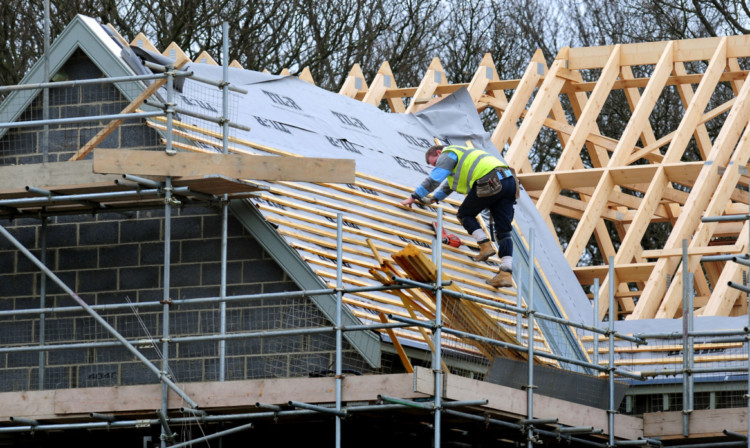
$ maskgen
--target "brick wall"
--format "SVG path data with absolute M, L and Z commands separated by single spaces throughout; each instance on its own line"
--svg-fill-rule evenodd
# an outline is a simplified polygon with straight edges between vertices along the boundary
M 135 341 L 162 335 L 164 327 L 162 305 L 164 278 L 164 228 L 163 209 L 116 214 L 61 216 L 49 218 L 47 229 L 47 265 L 88 304 L 99 307 L 98 312 L 125 337 Z M 0 238 L 0 312 L 0 348 L 38 346 L 42 327 L 47 344 L 85 343 L 83 347 L 43 352 L 44 376 L 42 389 L 156 383 L 158 378 L 122 346 L 110 346 L 115 339 L 48 278 L 46 307 L 74 307 L 75 312 L 46 313 L 43 323 L 38 314 L 11 314 L 7 313 L 39 308 L 41 275 L 33 264 L 4 238 Z M 169 332 L 172 338 L 219 333 L 219 303 L 190 303 L 190 299 L 219 296 L 221 216 L 218 210 L 209 208 L 173 209 L 169 298 L 189 302 L 169 307 Z M 325 334 L 227 340 L 226 379 L 300 376 L 333 368 L 335 343 L 333 334 Z M 298 290 L 297 286 L 237 221 L 230 217 L 228 237 L 227 295 L 252 294 Z M 331 325 L 313 304 L 307 299 L 267 299 L 250 302 L 230 302 L 227 306 L 227 333 Z M 50 117 L 119 112 L 128 102 L 110 85 L 52 90 Z M 176 382 L 218 380 L 218 341 L 172 343 L 169 349 L 170 368 Z M 39 389 L 39 352 L 0 352 L 0 391 Z M 13 129 L 0 140 L 0 166 L 41 162 L 41 129 Z M 65 161 L 100 128 L 96 125 L 51 126 L 49 161 Z M 141 122 L 134 122 L 123 125 L 100 146 L 157 150 L 158 136 Z M 42 230 L 39 219 L 23 219 L 1 223 L 38 257 Z M 79 51 L 62 69 L 67 80 L 102 76 L 96 67 Z M 348 369 L 367 370 L 364 360 L 345 342 L 344 360 Z M 159 366 L 161 345 L 139 344 L 139 350 Z M 39 98 L 24 114 L 23 119 L 41 119 Z M 119 306 L 130 302 L 154 304 L 147 307 Z

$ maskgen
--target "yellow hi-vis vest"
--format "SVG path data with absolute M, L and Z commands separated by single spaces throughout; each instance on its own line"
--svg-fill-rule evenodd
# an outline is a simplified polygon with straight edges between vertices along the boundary
M 496 168 L 503 168 L 507 170 L 508 166 L 500 160 L 484 151 L 477 149 L 454 145 L 444 147 L 443 152 L 452 152 L 457 155 L 458 161 L 451 175 L 447 177 L 451 189 L 462 194 L 467 194 L 475 182 Z

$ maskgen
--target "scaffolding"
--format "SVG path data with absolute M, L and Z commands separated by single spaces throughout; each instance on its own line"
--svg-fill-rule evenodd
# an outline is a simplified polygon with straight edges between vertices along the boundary
M 344 215 L 339 212 L 336 219 L 337 251 L 335 288 L 292 292 L 234 295 L 227 294 L 227 240 L 230 197 L 226 194 L 208 194 L 194 191 L 188 186 L 174 186 L 171 176 L 159 181 L 126 176 L 125 180 L 138 186 L 131 191 L 59 195 L 33 188 L 26 189 L 34 198 L 0 198 L 0 209 L 8 216 L 33 216 L 41 220 L 41 254 L 37 257 L 2 225 L 0 232 L 49 279 L 70 296 L 80 307 L 49 307 L 45 305 L 46 282 L 42 281 L 39 309 L 0 311 L 3 316 L 36 315 L 40 321 L 39 346 L 0 347 L 0 353 L 39 352 L 39 387 L 43 387 L 45 371 L 44 352 L 77 348 L 111 346 L 124 347 L 149 369 L 162 386 L 161 405 L 154 418 L 133 420 L 92 413 L 93 422 L 47 424 L 18 415 L 10 418 L 15 425 L 0 427 L 0 434 L 27 433 L 72 429 L 129 428 L 156 426 L 161 428 L 161 447 L 181 447 L 223 437 L 252 428 L 255 420 L 322 415 L 334 416 L 335 447 L 342 446 L 342 426 L 347 416 L 362 412 L 416 410 L 433 415 L 432 438 L 434 446 L 441 446 L 445 427 L 443 417 L 448 416 L 510 430 L 517 436 L 513 442 L 527 445 L 571 443 L 577 446 L 605 447 L 624 446 L 661 446 L 663 442 L 652 438 L 615 441 L 617 405 L 614 398 L 615 378 L 635 378 L 681 375 L 683 383 L 683 436 L 690 437 L 689 415 L 693 410 L 693 375 L 700 373 L 738 371 L 747 372 L 750 382 L 750 367 L 695 368 L 692 352 L 694 338 L 712 338 L 716 342 L 739 342 L 750 345 L 750 322 L 743 332 L 693 332 L 692 288 L 683 286 L 684 322 L 682 334 L 650 334 L 626 335 L 615 331 L 616 315 L 614 282 L 609 282 L 608 327 L 592 326 L 535 311 L 533 287 L 535 242 L 533 232 L 528 235 L 530 259 L 528 277 L 519 289 L 519 304 L 514 306 L 450 290 L 450 283 L 442 281 L 442 242 L 436 237 L 432 245 L 437 272 L 434 282 L 428 283 L 397 277 L 392 285 L 345 288 L 342 279 Z M 311 334 L 335 334 L 335 386 L 331 406 L 293 401 L 284 404 L 254 403 L 259 412 L 232 414 L 207 412 L 170 375 L 169 354 L 174 344 L 185 342 L 214 342 L 218 344 L 219 382 L 226 381 L 226 342 L 232 340 Z M 163 296 L 160 301 L 90 306 L 46 264 L 46 217 L 58 213 L 88 213 L 106 208 L 102 204 L 121 196 L 129 199 L 124 208 L 155 207 L 154 199 L 163 204 L 164 220 Z M 345 404 L 341 398 L 344 380 L 343 339 L 344 333 L 422 327 L 431 332 L 434 349 L 430 365 L 434 389 L 429 399 L 420 401 L 382 395 L 375 404 Z M 173 307 L 188 303 L 170 298 L 171 221 L 176 199 L 191 205 L 219 204 L 221 211 L 221 267 L 219 296 L 190 299 L 191 304 L 201 303 L 219 307 L 220 323 L 218 333 L 174 338 L 170 333 L 170 314 Z M 443 395 L 447 372 L 443 368 L 445 334 L 524 353 L 527 360 L 526 415 L 514 420 L 493 415 L 484 407 L 489 400 L 448 401 Z M 432 320 L 412 319 L 391 315 L 387 324 L 345 325 L 342 319 L 345 295 L 360 292 L 419 288 L 434 293 L 436 310 L 441 310 L 446 295 L 517 314 L 519 334 L 523 318 L 529 333 L 526 344 L 516 344 L 450 328 L 439 311 Z M 535 411 L 535 358 L 543 358 L 579 366 L 607 378 L 609 391 L 606 428 L 567 426 L 555 419 L 537 418 Z M 227 304 L 271 299 L 288 300 L 333 294 L 336 298 L 334 325 L 282 330 L 231 332 L 227 329 Z M 656 339 L 677 339 L 683 342 L 684 352 L 682 368 L 635 373 L 615 366 L 615 340 L 643 344 Z M 535 351 L 532 333 L 538 319 L 594 334 L 594 360 L 587 362 L 556 354 Z M 117 341 L 73 344 L 50 344 L 45 339 L 44 323 L 46 315 L 78 311 L 82 308 Z M 133 340 L 126 337 L 102 317 L 100 312 L 131 307 L 161 309 L 162 333 L 158 338 Z M 161 112 L 134 113 L 124 118 L 144 118 L 163 115 L 166 119 L 165 153 L 174 154 L 172 123 L 175 111 L 172 101 L 175 77 L 191 77 L 190 73 L 151 64 L 151 68 L 164 73 L 127 80 L 166 80 L 167 99 Z M 204 436 L 182 441 L 176 441 L 172 426 L 180 424 L 252 421 Z M 227 98 L 230 87 L 228 80 L 227 24 L 224 24 L 224 80 L 210 83 L 222 89 L 224 108 L 216 122 L 223 126 L 223 153 L 228 154 L 228 120 Z M 48 119 L 19 123 L 4 123 L 2 127 L 46 125 L 82 121 L 122 119 L 121 115 L 102 115 L 78 119 Z M 750 446 L 748 436 L 725 430 L 726 440 L 721 446 Z M 170 416 L 169 391 L 178 395 L 188 406 L 180 408 L 183 417 Z M 161 347 L 161 364 L 157 365 L 141 353 L 139 346 Z M 43 89 L 84 83 L 88 80 L 66 83 L 47 83 L 12 88 Z M 607 361 L 603 366 L 598 360 L 600 335 L 607 339 Z M 437 235 L 442 235 L 443 223 L 442 208 L 437 208 Z M 696 448 L 709 445 L 697 443 L 671 446 Z M 76 208 L 55 209 L 56 204 L 76 204 Z M 750 294 L 748 286 L 732 284 L 734 288 Z M 119 79 L 103 79 L 90 82 L 107 83 L 124 81 Z M 610 260 L 610 279 L 614 274 L 614 261 Z M 683 257 L 687 260 L 687 246 L 683 245 Z M 600 309 L 595 296 L 594 313 Z M 747 259 L 734 257 L 734 261 L 742 263 Z M 243 191 L 252 191 L 256 186 L 251 185 Z

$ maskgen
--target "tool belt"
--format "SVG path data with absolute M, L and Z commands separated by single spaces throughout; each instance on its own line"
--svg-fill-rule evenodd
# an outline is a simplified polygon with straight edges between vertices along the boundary
M 494 169 L 476 181 L 476 195 L 481 198 L 495 195 L 502 191 L 502 185 L 498 174 L 498 169 Z

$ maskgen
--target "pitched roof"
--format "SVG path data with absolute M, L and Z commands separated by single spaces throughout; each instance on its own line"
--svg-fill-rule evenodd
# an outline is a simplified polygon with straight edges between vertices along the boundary
M 328 286 L 335 285 L 336 235 L 336 213 L 344 213 L 344 285 L 353 287 L 382 284 L 371 271 L 379 268 L 373 249 L 386 258 L 411 243 L 430 255 L 435 237 L 436 208 L 425 206 L 405 209 L 398 204 L 432 169 L 424 163 L 424 151 L 437 138 L 446 143 L 461 144 L 468 142 L 500 155 L 492 145 L 466 89 L 460 89 L 436 104 L 415 114 L 390 114 L 365 103 L 321 89 L 294 77 L 282 77 L 230 68 L 229 81 L 247 90 L 247 94 L 233 94 L 230 103 L 232 119 L 251 127 L 251 131 L 232 130 L 230 152 L 319 157 L 354 158 L 357 164 L 357 181 L 350 185 L 268 182 L 269 191 L 252 200 L 264 217 Z M 450 199 L 443 205 L 445 230 L 460 236 L 464 244 L 458 248 L 444 246 L 444 270 L 467 294 L 511 305 L 518 304 L 517 290 L 509 288 L 497 290 L 483 283 L 497 272 L 499 259 L 475 263 L 476 243 L 465 232 L 455 216 L 460 199 Z M 535 280 L 536 295 L 545 299 L 536 304 L 544 313 L 565 316 L 561 301 L 588 305 L 584 294 L 554 245 L 539 246 L 537 255 L 547 247 L 553 252 L 537 259 L 539 273 Z M 380 322 L 378 312 L 409 317 L 412 310 L 394 293 L 372 291 L 348 294 L 345 301 L 354 314 L 365 322 Z M 221 147 L 219 127 L 204 121 L 182 115 L 174 133 L 194 143 L 176 145 L 187 150 L 216 150 Z M 574 332 L 544 323 L 537 331 L 541 349 L 580 358 L 586 357 Z M 515 271 L 518 284 L 527 283 L 523 256 L 528 245 L 519 226 L 534 227 L 544 226 L 529 198 L 524 194 L 517 212 L 515 243 L 519 256 Z M 211 95 L 188 79 L 176 100 L 179 106 L 201 112 L 221 110 L 221 103 L 218 94 Z M 516 317 L 514 312 L 487 310 L 499 326 L 515 334 Z M 219 67 L 193 63 L 185 68 L 207 79 L 221 76 Z M 424 345 L 423 337 L 415 331 L 400 330 L 396 334 Z M 572 293 L 565 298 L 557 297 L 551 283 Z M 154 121 L 151 126 L 165 132 L 165 126 Z M 453 342 L 454 346 L 471 351 L 464 343 Z M 566 311 L 581 317 L 574 305 Z M 561 266 L 568 276 L 554 271 Z M 425 304 L 425 316 L 429 317 L 429 304 Z

